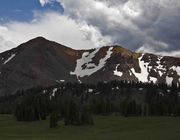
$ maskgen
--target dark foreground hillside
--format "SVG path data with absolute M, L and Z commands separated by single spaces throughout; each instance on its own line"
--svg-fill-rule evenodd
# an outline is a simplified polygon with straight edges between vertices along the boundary
M 113 115 L 107 117 L 99 116 L 94 116 L 94 121 L 96 122 L 94 126 L 64 126 L 62 121 L 59 121 L 60 127 L 55 129 L 50 129 L 48 121 L 30 122 L 17 122 L 13 116 L 5 115 L 0 115 L 0 139 L 3 140 L 61 140 L 179 140 L 180 136 L 180 118 L 168 117 L 130 117 L 126 118 Z

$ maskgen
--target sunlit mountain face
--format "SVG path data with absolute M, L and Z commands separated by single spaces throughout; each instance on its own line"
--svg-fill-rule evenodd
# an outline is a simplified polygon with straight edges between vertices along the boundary
M 45 12 L 52 11 L 62 13 L 63 11 L 63 9 L 59 2 L 46 3 L 43 7 L 39 0 L 1 0 L 0 9 L 0 23 L 5 23 L 9 21 L 31 21 L 33 18 L 36 12 Z

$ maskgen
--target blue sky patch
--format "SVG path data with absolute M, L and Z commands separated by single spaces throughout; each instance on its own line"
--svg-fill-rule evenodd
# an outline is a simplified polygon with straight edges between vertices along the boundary
M 50 3 L 52 4 L 46 4 L 43 8 L 41 5 L 39 1 L 40 0 L 1 0 L 0 9 L 0 23 L 5 22 L 13 20 L 20 21 L 29 21 L 33 19 L 33 11 L 41 11 L 39 12 L 53 11 L 63 13 L 63 9 L 60 3 L 56 2 Z

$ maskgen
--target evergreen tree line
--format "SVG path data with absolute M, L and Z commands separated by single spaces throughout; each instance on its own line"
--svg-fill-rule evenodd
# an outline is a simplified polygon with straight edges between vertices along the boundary
M 148 84 L 138 83 L 123 81 L 113 81 L 111 82 L 100 82 L 96 84 L 88 84 L 68 83 L 64 83 L 54 86 L 46 88 L 39 87 L 26 90 L 18 91 L 16 95 L 1 97 L 0 100 L 0 113 L 2 112 L 1 107 L 4 105 L 9 105 L 9 113 L 13 112 L 16 117 L 18 121 L 36 121 L 45 119 L 49 116 L 50 123 L 50 127 L 56 127 L 59 120 L 63 120 L 65 125 L 93 125 L 93 114 L 102 115 L 110 115 L 113 113 L 126 117 L 131 116 L 180 116 L 180 102 L 179 98 L 180 90 L 179 86 L 173 84 L 170 86 L 163 84 L 154 85 L 153 83 Z
M 86 103 L 81 103 L 79 99 L 72 96 L 72 94 L 65 95 L 63 94 L 58 94 L 58 91 L 52 98 L 51 96 L 50 111 L 50 127 L 57 126 L 58 119 L 59 120 L 63 120 L 65 125 L 91 125 L 95 124 L 93 122 L 92 112 L 89 105 Z
M 14 114 L 16 117 L 18 121 L 30 121 L 45 120 L 47 115 L 48 115 L 49 101 L 49 100 L 46 95 L 41 95 L 37 94 L 39 95 L 25 95 L 20 98 L 19 99 L 16 104 L 16 108 L 15 109 Z

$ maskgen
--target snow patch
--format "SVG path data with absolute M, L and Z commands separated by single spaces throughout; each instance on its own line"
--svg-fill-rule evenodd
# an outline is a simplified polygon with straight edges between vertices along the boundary
M 150 77 L 150 81 L 151 81 L 155 84 L 157 82 L 157 78 L 153 77 Z
M 166 81 L 167 85 L 172 85 L 173 79 L 173 77 L 166 76 Z
M 48 90 L 43 90 L 43 94 L 45 94 L 47 91 Z
M 88 89 L 88 92 L 91 93 L 93 92 L 93 89 Z
M 161 77 L 162 77 L 163 74 L 162 71 L 159 71 L 160 78 Z
M 101 92 L 96 92 L 95 95 L 99 95 L 100 93 Z
M 107 50 L 107 54 L 104 58 L 100 59 L 100 61 L 97 67 L 93 62 L 92 64 L 92 59 L 94 58 L 96 54 L 99 50 L 99 48 L 94 51 L 91 53 L 87 52 L 83 53 L 82 58 L 81 58 L 77 60 L 77 64 L 74 72 L 70 72 L 71 75 L 76 75 L 79 80 L 79 77 L 89 76 L 101 69 L 105 66 L 106 62 L 111 56 L 113 47 L 110 47 L 108 51 Z M 83 68 L 84 64 L 86 66 L 84 70 Z
M 147 63 L 141 60 L 143 58 L 144 54 L 139 58 L 138 57 L 139 63 L 139 64 L 141 71 L 140 73 L 135 72 L 135 70 L 133 67 L 131 70 L 134 75 L 135 75 L 138 80 L 145 83 L 148 82 L 148 75 L 149 75 L 148 71 L 148 67 L 149 63 Z
M 95 50 L 91 53 L 87 52 L 85 52 L 82 54 L 82 58 L 81 58 L 77 60 L 77 64 L 74 72 L 70 72 L 71 75 L 76 75 L 78 77 L 83 77 L 87 75 L 90 75 L 96 71 L 92 69 L 84 69 L 81 67 L 84 65 L 86 65 L 86 68 L 87 68 L 91 65 L 92 67 L 92 64 L 89 65 L 89 64 L 92 60 L 93 57 L 95 57 L 95 55 L 99 50 L 99 48 Z M 95 66 L 94 64 L 93 66 Z
M 172 91 L 168 89 L 167 92 L 170 93 Z
M 56 80 L 57 83 L 64 83 L 66 81 L 64 80 Z
M 180 66 L 174 66 L 169 69 L 172 69 L 174 71 L 176 71 L 178 76 L 180 76 Z
M 124 74 L 116 69 L 121 65 L 119 63 L 116 67 L 115 72 L 114 70 L 114 75 L 115 75 L 120 77 Z
M 139 91 L 142 91 L 143 89 L 144 88 L 139 88 Z
M 164 93 L 160 92 L 159 93 L 160 96 L 165 96 Z
M 53 98 L 54 97 L 56 92 L 57 92 L 57 90 L 59 89 L 55 88 L 52 93 Z
M 11 54 L 11 55 L 8 59 L 4 61 L 4 64 L 6 64 L 16 56 L 16 54 Z
M 132 76 L 132 71 L 130 69 L 129 72 L 130 76 Z
M 88 57 L 89 53 L 90 52 L 84 52 L 83 55 L 83 57 Z
M 157 66 L 156 67 L 159 73 L 159 74 L 161 78 L 166 71 L 166 68 L 163 67 L 165 66 L 160 64 L 162 59 L 164 58 L 161 56 L 160 57 L 159 55 L 158 60 L 156 63 L 159 65 Z

